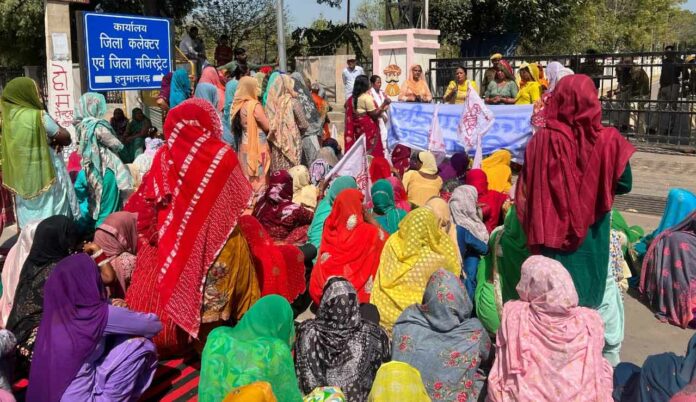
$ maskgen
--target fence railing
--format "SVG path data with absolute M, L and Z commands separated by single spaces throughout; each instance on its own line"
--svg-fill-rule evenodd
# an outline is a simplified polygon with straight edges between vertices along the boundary
M 651 145 L 666 146 L 685 146 L 696 147 L 696 60 L 685 61 L 693 52 L 675 52 L 676 61 L 675 66 L 680 75 L 677 85 L 660 85 L 664 53 L 628 53 L 581 55 L 541 55 L 506 57 L 516 73 L 523 62 L 537 62 L 544 68 L 550 61 L 557 61 L 579 73 L 587 74 L 594 80 L 602 106 L 604 124 L 614 126 L 631 139 Z M 494 71 L 488 58 L 431 59 L 427 76 L 435 99 L 441 99 L 458 66 L 464 66 L 467 70 L 467 78 L 476 81 L 482 93 L 486 90 L 481 86 L 486 79 L 491 80 Z

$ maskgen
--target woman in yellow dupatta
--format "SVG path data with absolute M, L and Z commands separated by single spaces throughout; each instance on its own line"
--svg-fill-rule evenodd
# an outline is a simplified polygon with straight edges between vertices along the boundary
M 482 170 L 485 172 L 488 179 L 488 189 L 506 194 L 508 194 L 512 185 L 511 159 L 512 155 L 510 151 L 503 149 L 496 151 L 482 161 Z
M 238 157 L 244 173 L 251 184 L 254 192 L 254 201 L 264 194 L 267 183 L 267 176 L 270 169 L 271 157 L 266 139 L 266 134 L 270 129 L 269 123 L 263 108 L 258 100 L 256 79 L 247 76 L 240 79 L 235 95 L 230 113 L 232 126 L 236 136 L 240 136 Z
M 441 228 L 435 215 L 429 208 L 419 208 L 409 213 L 401 222 L 398 231 L 391 235 L 384 246 L 372 293 L 370 302 L 378 308 L 381 317 L 380 323 L 391 335 L 392 327 L 399 316 L 409 305 L 421 302 L 429 278 L 437 269 L 442 268 L 458 276 L 461 274 L 461 267 L 455 244 Z
M 419 371 L 407 363 L 396 361 L 392 361 L 382 365 L 376 375 L 371 392 L 368 398 L 368 402 L 389 402 L 393 401 L 406 402 L 430 402 L 431 400 L 425 388 Z
M 421 66 L 416 64 L 411 66 L 409 69 L 410 73 L 408 78 L 401 87 L 398 99 L 400 101 L 415 102 L 424 102 L 428 103 L 432 101 L 432 95 L 423 76 L 423 70 Z
M 519 70 L 520 76 L 520 80 L 519 90 L 514 104 L 519 105 L 534 104 L 539 98 L 540 100 L 543 90 L 539 80 L 539 66 L 535 63 L 523 63 Z

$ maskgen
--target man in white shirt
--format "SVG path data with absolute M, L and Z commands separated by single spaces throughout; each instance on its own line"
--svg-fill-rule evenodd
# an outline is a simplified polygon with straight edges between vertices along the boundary
M 345 91 L 345 95 L 346 99 L 352 96 L 353 88 L 355 80 L 358 76 L 365 74 L 363 68 L 356 65 L 355 57 L 347 60 L 347 67 L 343 71 L 342 75 Z

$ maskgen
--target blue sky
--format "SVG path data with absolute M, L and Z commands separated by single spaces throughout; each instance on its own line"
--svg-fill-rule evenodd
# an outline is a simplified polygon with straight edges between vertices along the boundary
M 330 20 L 336 21 L 345 22 L 347 1 L 343 0 L 343 4 L 340 9 L 330 7 L 324 4 L 322 5 L 317 4 L 315 0 L 284 0 L 285 7 L 289 10 L 291 19 L 290 24 L 294 27 L 304 27 L 308 26 L 321 15 Z M 351 20 L 355 15 L 355 13 L 359 5 L 364 0 L 351 0 Z
M 343 6 L 339 9 L 330 7 L 326 5 L 318 5 L 315 0 L 285 0 L 285 6 L 289 9 L 291 19 L 290 24 L 294 27 L 303 27 L 311 25 L 312 22 L 321 15 L 330 20 L 344 22 L 346 17 L 346 9 L 347 1 L 343 0 Z M 687 0 L 683 7 L 689 10 L 696 12 L 696 0 Z M 357 8 L 364 0 L 351 0 L 351 16 L 354 16 Z

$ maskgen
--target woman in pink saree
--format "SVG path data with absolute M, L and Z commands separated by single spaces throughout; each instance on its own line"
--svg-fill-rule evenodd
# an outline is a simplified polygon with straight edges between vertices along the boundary
M 487 401 L 612 401 L 613 380 L 611 365 L 603 358 L 604 334 L 602 319 L 595 310 L 578 306 L 578 296 L 568 271 L 557 261 L 541 256 L 532 256 L 522 264 L 520 283 L 516 286 L 521 300 L 510 301 L 504 305 L 503 318 L 497 336 L 495 361 L 489 376 Z

